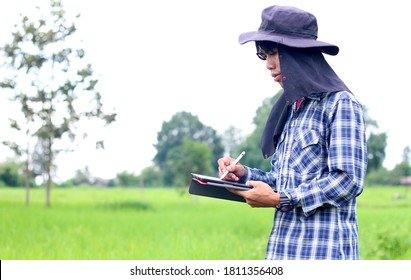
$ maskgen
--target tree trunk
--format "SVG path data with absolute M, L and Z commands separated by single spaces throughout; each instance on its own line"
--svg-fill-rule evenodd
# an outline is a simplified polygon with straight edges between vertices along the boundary
M 26 189 L 25 204 L 27 208 L 29 206 L 30 198 L 30 176 L 29 163 L 29 159 L 27 158 L 25 165 L 25 191 Z
M 30 202 L 30 179 L 31 175 L 30 170 L 30 139 L 29 134 L 30 136 L 30 130 L 28 129 L 26 131 L 27 142 L 26 153 L 25 172 L 25 192 L 26 190 L 25 203 L 26 207 L 28 207 Z M 28 128 L 28 123 L 27 122 L 27 126 Z
M 46 174 L 47 178 L 46 183 L 46 205 L 45 205 L 48 209 L 50 206 L 50 197 L 52 182 L 51 172 L 53 155 L 52 146 L 52 139 L 50 136 L 48 139 L 46 153 L 47 154 L 46 159 Z
M 48 209 L 50 206 L 50 200 L 51 184 L 50 173 L 49 171 L 47 175 L 46 188 L 46 201 L 45 205 Z

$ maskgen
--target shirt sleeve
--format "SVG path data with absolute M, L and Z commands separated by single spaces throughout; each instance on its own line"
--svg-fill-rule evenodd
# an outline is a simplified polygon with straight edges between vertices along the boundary
M 272 168 L 269 172 L 265 171 L 255 168 L 247 167 L 249 166 L 244 166 L 246 171 L 245 175 L 241 178 L 240 179 L 240 183 L 244 183 L 251 180 L 254 181 L 262 181 L 266 183 L 271 186 L 271 188 L 275 191 L 277 191 L 276 182 L 277 174 L 276 165 L 272 164 Z M 277 153 L 274 153 L 272 160 L 271 158 L 272 163 L 278 159 L 275 157 L 278 157 Z
M 308 182 L 304 182 L 296 188 L 286 190 L 293 202 L 293 205 L 302 207 L 304 215 L 308 216 L 314 213 L 318 207 L 327 206 L 341 207 L 356 197 L 362 192 L 367 165 L 367 153 L 365 127 L 363 112 L 361 104 L 350 99 L 343 99 L 336 102 L 327 118 L 327 126 L 330 131 L 328 142 L 328 172 L 321 177 Z

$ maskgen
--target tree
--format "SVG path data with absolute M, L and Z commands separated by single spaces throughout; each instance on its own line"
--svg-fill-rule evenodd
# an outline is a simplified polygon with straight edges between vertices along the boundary
M 159 169 L 154 166 L 150 166 L 145 168 L 144 168 L 141 172 L 139 176 L 139 180 L 143 186 L 162 186 L 164 183 L 162 174 Z
M 157 149 L 157 153 L 154 158 L 154 163 L 164 175 L 166 185 L 174 185 L 177 174 L 176 174 L 174 169 L 170 169 L 170 165 L 178 163 L 176 162 L 183 159 L 178 154 L 178 149 L 181 149 L 186 138 L 196 141 L 206 143 L 213 153 L 208 162 L 217 171 L 217 160 L 222 156 L 224 151 L 221 139 L 217 134 L 215 130 L 201 123 L 197 116 L 195 116 L 187 112 L 179 112 L 172 116 L 170 122 L 163 122 L 162 127 L 157 136 L 157 144 L 153 145 Z M 189 170 L 185 170 L 184 172 L 189 172 Z
M 376 171 L 383 168 L 383 163 L 385 159 L 385 151 L 387 143 L 387 137 L 388 137 L 386 132 L 378 133 L 377 129 L 379 128 L 377 121 L 373 119 L 369 116 L 368 109 L 365 105 L 364 108 L 364 117 L 366 125 L 366 128 L 368 132 L 367 143 L 368 160 L 367 175 L 371 172 Z M 383 175 L 384 171 L 378 173 Z
M 16 187 L 22 186 L 24 182 L 24 176 L 21 174 L 22 166 L 24 164 L 9 160 L 5 162 L 0 164 L 0 182 L 3 182 L 5 186 Z
M 140 181 L 138 176 L 137 176 L 133 173 L 128 172 L 126 171 L 122 171 L 124 172 L 117 173 L 116 178 L 117 181 L 120 186 L 127 187 L 136 187 L 138 186 Z
M 393 168 L 392 172 L 393 176 L 395 179 L 395 184 L 402 184 L 407 185 L 407 183 L 401 181 L 406 180 L 406 178 L 411 176 L 410 153 L 411 153 L 410 149 L 408 146 L 404 148 L 402 158 L 403 156 L 403 160 Z
M 367 140 L 368 160 L 368 164 L 367 173 L 377 170 L 381 168 L 382 168 L 384 160 L 385 160 L 385 150 L 387 143 L 387 134 L 385 133 L 371 133 Z
M 75 176 L 71 179 L 71 183 L 75 186 L 78 186 L 83 184 L 85 185 L 89 185 L 91 184 L 93 179 L 88 166 L 87 166 L 82 169 L 83 170 L 79 169 L 75 171 Z
M 6 76 L 0 84 L 2 88 L 11 90 L 13 94 L 12 101 L 20 104 L 23 119 L 11 119 L 11 127 L 25 133 L 28 143 L 25 149 L 28 163 L 30 159 L 30 139 L 36 140 L 44 163 L 43 175 L 46 179 L 46 207 L 50 206 L 50 192 L 52 180 L 53 163 L 60 149 L 56 146 L 57 139 L 63 141 L 67 140 L 74 141 L 78 133 L 77 123 L 85 118 L 103 121 L 107 125 L 115 120 L 116 114 L 104 114 L 101 94 L 95 89 L 98 81 L 95 76 L 91 65 L 84 62 L 85 52 L 82 48 L 72 49 L 75 44 L 73 35 L 76 31 L 75 23 L 68 20 L 61 1 L 51 0 L 49 8 L 49 17 L 43 16 L 38 6 L 38 15 L 31 18 L 22 15 L 20 25 L 15 24 L 15 29 L 12 33 L 12 41 L 4 46 L 1 50 L 5 59 Z M 8 142 L 12 145 L 20 146 L 18 143 Z M 104 147 L 104 143 L 100 141 L 99 146 Z
M 171 150 L 168 156 L 166 163 L 167 170 L 175 174 L 173 181 L 173 185 L 184 188 L 184 186 L 188 186 L 191 177 L 190 173 L 212 174 L 213 170 L 211 162 L 212 156 L 212 150 L 206 142 L 197 141 L 186 137 L 183 140 L 183 144 Z

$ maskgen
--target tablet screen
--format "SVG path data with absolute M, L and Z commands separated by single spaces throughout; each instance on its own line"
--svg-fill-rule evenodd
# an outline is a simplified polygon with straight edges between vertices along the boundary
M 235 182 L 222 180 L 216 177 L 192 173 L 191 172 L 192 177 L 198 181 L 203 184 L 208 184 L 230 188 L 230 187 L 243 190 L 248 190 L 253 188 L 247 185 Z

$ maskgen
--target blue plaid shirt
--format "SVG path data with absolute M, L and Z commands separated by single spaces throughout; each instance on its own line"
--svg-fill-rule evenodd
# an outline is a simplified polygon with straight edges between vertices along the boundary
M 356 212 L 356 197 L 362 192 L 367 163 L 367 155 L 364 116 L 361 104 L 348 92 L 343 91 L 306 97 L 298 109 L 294 106 L 286 123 L 277 148 L 271 159 L 271 171 L 267 172 L 257 169 L 246 167 L 246 174 L 241 181 L 255 180 L 267 182 L 275 191 L 283 191 L 292 202 L 294 208 L 288 212 L 275 211 L 273 227 L 269 238 L 266 255 L 266 259 L 359 259 L 358 236 L 358 228 Z

